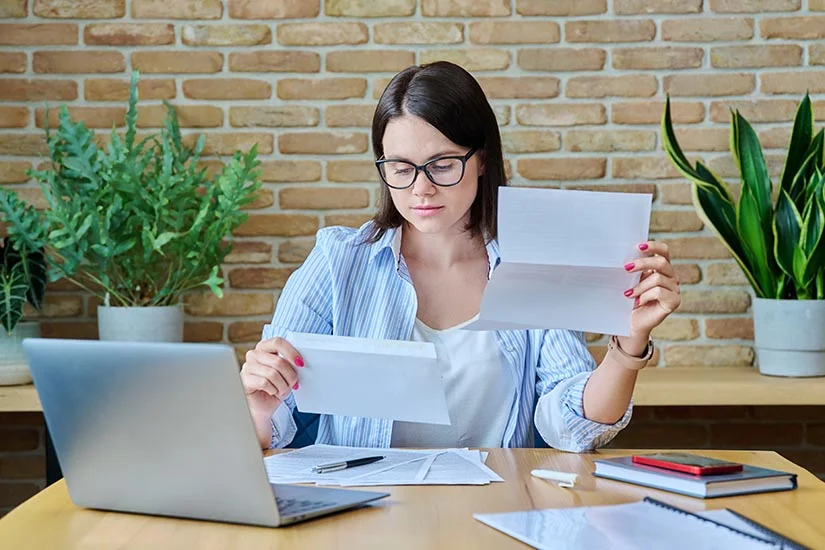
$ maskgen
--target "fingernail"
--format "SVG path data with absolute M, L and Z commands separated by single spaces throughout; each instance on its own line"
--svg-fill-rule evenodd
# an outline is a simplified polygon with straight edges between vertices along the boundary
M 295 358 L 295 363 L 298 367 L 302 367 L 304 366 L 304 362 L 302 358 L 299 356 Z
M 635 301 L 635 305 L 637 306 L 640 305 L 640 300 L 638 296 Z
M 645 243 L 641 243 L 638 248 L 643 251 L 648 249 L 648 245 Z
M 629 271 L 633 269 L 635 267 L 635 263 L 629 263 L 624 265 L 625 270 Z
M 292 387 L 293 390 L 298 390 L 299 388 L 299 383 L 296 382 Z
M 630 297 L 633 293 L 633 290 L 631 289 L 629 289 L 625 291 L 624 294 L 626 297 Z

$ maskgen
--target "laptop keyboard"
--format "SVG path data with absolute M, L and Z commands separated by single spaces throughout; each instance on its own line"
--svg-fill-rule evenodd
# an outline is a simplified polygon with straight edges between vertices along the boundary
M 336 502 L 321 501 L 287 498 L 281 498 L 276 496 L 276 504 L 281 515 L 290 516 L 328 508 L 335 506 Z

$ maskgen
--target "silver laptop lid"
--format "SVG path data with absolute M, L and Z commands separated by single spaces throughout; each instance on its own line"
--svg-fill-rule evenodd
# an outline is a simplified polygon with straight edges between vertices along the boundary
M 278 509 L 268 479 L 239 376 L 238 364 L 232 348 L 227 345 L 64 340 L 60 339 L 24 339 L 23 345 L 71 498 L 78 506 L 111 510 L 273 526 L 279 523 Z

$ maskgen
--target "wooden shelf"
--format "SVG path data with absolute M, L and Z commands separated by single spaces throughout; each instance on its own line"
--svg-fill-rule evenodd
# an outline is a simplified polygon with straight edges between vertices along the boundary
M 825 405 L 825 377 L 811 378 L 786 378 L 761 375 L 755 367 L 698 367 L 666 367 L 645 369 L 640 374 L 634 394 L 634 405 L 646 406 L 709 405 Z
M 35 412 L 42 411 L 41 405 L 36 390 L 32 384 L 12 386 L 0 386 L 0 412 Z
M 669 367 L 644 369 L 640 374 L 634 394 L 635 406 L 744 405 L 825 405 L 825 378 L 785 378 L 762 376 L 754 367 Z M 32 384 L 17 386 L 0 386 L 0 412 L 42 411 L 36 391 Z

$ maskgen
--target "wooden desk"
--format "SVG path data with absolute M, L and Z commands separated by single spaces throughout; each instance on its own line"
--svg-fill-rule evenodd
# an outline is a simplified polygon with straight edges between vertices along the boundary
M 392 548 L 398 550 L 409 548 L 527 548 L 519 542 L 474 520 L 472 514 L 558 507 L 606 504 L 637 501 L 648 495 L 693 511 L 722 507 L 728 507 L 814 548 L 825 548 L 825 523 L 822 519 L 825 508 L 825 483 L 773 452 L 702 451 L 706 454 L 757 465 L 798 472 L 800 489 L 788 492 L 734 497 L 725 499 L 701 500 L 592 477 L 593 458 L 631 452 L 613 450 L 587 455 L 568 454 L 544 449 L 493 449 L 487 463 L 507 481 L 481 486 L 413 486 L 388 488 L 391 496 L 367 507 L 282 528 L 275 529 L 77 509 L 70 501 L 64 482 L 53 485 L 0 519 L 0 538 L 4 547 L 22 550 L 49 548 L 143 549 L 230 548 L 241 550 L 264 549 Z M 583 476 L 576 490 L 565 490 L 528 474 L 535 467 L 577 472 Z

